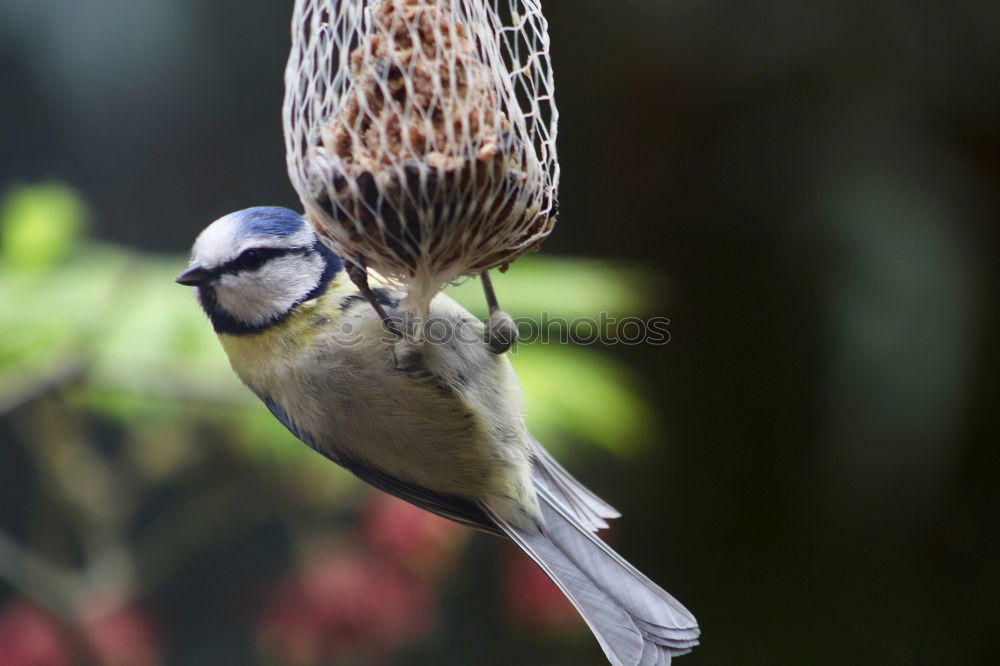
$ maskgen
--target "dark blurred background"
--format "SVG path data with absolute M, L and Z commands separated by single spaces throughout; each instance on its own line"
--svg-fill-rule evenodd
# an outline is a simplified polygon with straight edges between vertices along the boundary
M 519 309 L 559 309 L 560 293 L 571 293 L 594 313 L 607 309 L 670 317 L 671 344 L 519 353 L 532 417 L 571 469 L 624 513 L 608 537 L 630 560 L 687 604 L 703 623 L 703 644 L 682 664 L 987 664 L 1000 634 L 998 391 L 997 218 L 1000 207 L 1000 3 L 676 0 L 546 0 L 560 109 L 561 218 L 530 270 L 565 287 Z M 270 0 L 7 0 L 0 6 L 4 219 L 0 297 L 0 660 L 5 666 L 259 664 L 602 664 L 597 644 L 529 567 L 500 541 L 454 529 L 362 488 L 269 424 L 226 371 L 225 361 L 188 296 L 170 284 L 198 230 L 223 213 L 260 203 L 298 207 L 285 173 L 280 114 L 291 2 Z M 513 302 L 534 290 L 518 263 L 497 284 Z

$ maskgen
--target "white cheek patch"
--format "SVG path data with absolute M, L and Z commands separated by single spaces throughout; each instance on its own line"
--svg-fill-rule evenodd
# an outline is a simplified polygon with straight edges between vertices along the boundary
M 304 299 L 319 283 L 325 268 L 322 258 L 315 251 L 304 254 L 291 254 L 271 259 L 256 271 L 244 271 L 220 276 L 215 285 L 215 293 L 218 304 L 223 310 L 248 326 L 261 326 L 282 317 L 296 304 Z

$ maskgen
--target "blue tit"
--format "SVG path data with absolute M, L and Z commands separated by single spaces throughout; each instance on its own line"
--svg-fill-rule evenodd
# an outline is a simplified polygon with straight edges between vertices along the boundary
M 620 557 L 595 534 L 620 514 L 574 479 L 526 430 L 522 395 L 506 354 L 497 354 L 483 341 L 484 325 L 443 293 L 433 299 L 423 335 L 416 341 L 391 333 L 347 274 L 342 260 L 328 249 L 301 216 L 287 209 L 260 206 L 227 215 L 208 226 L 195 242 L 189 267 L 176 281 L 197 288 L 199 298 L 237 375 L 298 439 L 377 488 L 460 523 L 512 539 L 549 575 L 578 609 L 614 666 L 649 666 L 664 664 L 698 644 L 699 628 L 693 615 L 679 602 Z M 387 315 L 407 328 L 407 314 L 400 306 L 401 292 L 374 288 L 373 294 Z

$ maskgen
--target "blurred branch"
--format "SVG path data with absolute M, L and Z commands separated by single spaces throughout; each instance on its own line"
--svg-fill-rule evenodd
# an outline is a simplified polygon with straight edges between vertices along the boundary
M 31 598 L 67 621 L 73 621 L 73 614 L 77 601 L 82 598 L 86 587 L 82 576 L 66 570 L 54 564 L 0 530 L 0 576 L 25 596 Z
M 33 376 L 20 382 L 0 381 L 0 386 L 4 387 L 0 392 L 0 416 L 7 414 L 34 400 L 51 392 L 58 388 L 79 378 L 83 375 L 86 365 L 80 358 L 70 358 L 56 365 L 47 373 Z
M 137 552 L 136 559 L 143 563 L 144 574 L 137 584 L 145 591 L 156 589 L 196 556 L 205 543 L 222 543 L 245 528 L 247 520 L 244 513 L 233 509 L 246 500 L 227 487 L 217 487 L 201 493 L 184 496 L 170 506 L 165 513 L 142 534 L 136 546 Z
M 80 581 L 95 589 L 112 588 L 121 593 L 129 593 L 134 586 L 135 566 L 126 545 L 126 530 L 128 513 L 134 505 L 137 492 L 124 465 L 100 455 L 93 447 L 80 412 L 68 408 L 61 396 L 51 399 L 41 400 L 21 418 L 11 420 L 15 431 L 23 430 L 24 450 L 34 461 L 38 471 L 52 495 L 57 496 L 73 516 L 72 525 L 77 528 L 84 559 L 83 570 L 79 573 Z

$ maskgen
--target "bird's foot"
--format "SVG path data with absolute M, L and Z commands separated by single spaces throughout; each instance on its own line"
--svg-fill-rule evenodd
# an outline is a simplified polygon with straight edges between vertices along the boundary
M 481 274 L 481 278 L 489 311 L 489 315 L 484 335 L 484 341 L 492 352 L 496 354 L 502 354 L 510 350 L 518 338 L 518 332 L 516 324 L 511 316 L 499 308 L 497 297 L 487 270 Z
M 484 341 L 492 353 L 502 354 L 510 350 L 518 338 L 518 331 L 517 326 L 512 317 L 504 311 L 497 309 L 490 312 L 484 334 Z
M 388 315 L 383 307 L 378 301 L 369 284 L 368 275 L 363 256 L 359 254 L 353 262 L 349 262 L 347 273 L 349 278 L 355 285 L 371 306 L 379 317 L 386 331 L 398 338 L 403 337 L 403 333 Z

